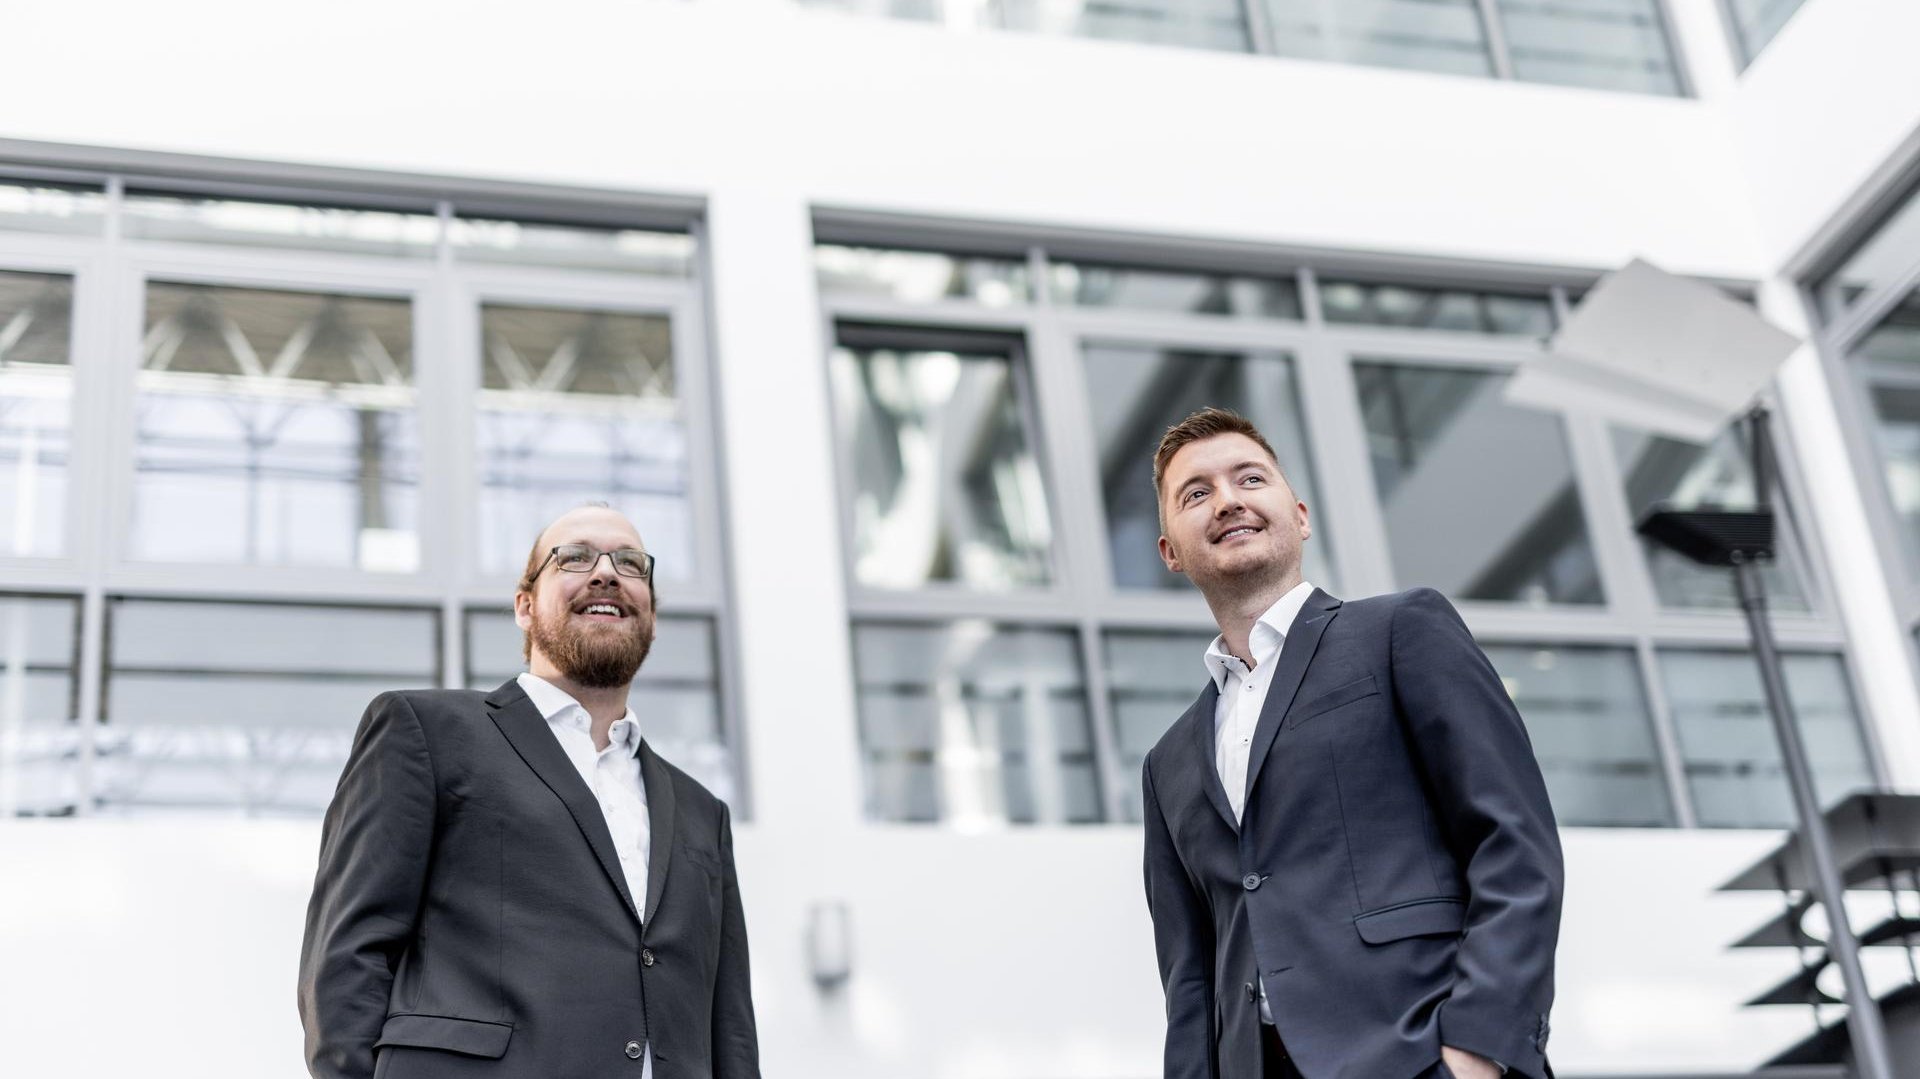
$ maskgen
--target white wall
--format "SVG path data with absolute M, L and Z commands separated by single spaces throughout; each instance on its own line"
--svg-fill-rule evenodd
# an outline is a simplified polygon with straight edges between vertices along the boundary
M 769 1075 L 1109 1079 L 1156 1075 L 1161 1020 L 1133 829 L 1113 827 L 974 835 L 863 825 L 818 317 L 807 254 L 806 210 L 818 204 L 1188 236 L 1607 267 L 1640 253 L 1675 270 L 1763 278 L 1920 115 L 1908 51 L 1920 12 L 1905 0 L 1815 0 L 1747 78 L 1702 77 L 1709 101 L 1680 101 L 1193 52 L 931 28 L 805 12 L 775 0 L 579 0 L 548 4 L 336 2 L 300 21 L 241 0 L 183 0 L 175 4 L 35 5 L 8 15 L 8 62 L 0 67 L 0 137 L 693 194 L 710 199 L 713 327 L 755 821 L 739 840 Z M 267 1077 L 299 1075 L 292 969 L 316 840 L 311 822 L 0 822 L 0 1073 L 27 1076 Z M 1560 1073 L 1747 1068 L 1803 1032 L 1804 1013 L 1741 1011 L 1736 1003 L 1787 973 L 1789 957 L 1722 949 L 1774 906 L 1709 891 L 1773 840 L 1757 834 L 1575 831 L 1567 835 L 1570 882 L 1553 1050 Z M 815 991 L 802 955 L 808 903 L 844 899 L 853 909 L 857 976 L 837 995 Z M 1689 27 L 1711 0 L 1682 0 Z M 1909 681 L 1883 664 L 1869 679 Z

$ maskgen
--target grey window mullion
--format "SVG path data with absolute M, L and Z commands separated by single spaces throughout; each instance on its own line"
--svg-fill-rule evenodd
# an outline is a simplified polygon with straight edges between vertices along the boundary
M 1605 420 L 1582 414 L 1562 414 L 1577 484 L 1587 516 L 1588 532 L 1605 591 L 1607 607 L 1635 623 L 1649 622 L 1659 611 L 1659 601 L 1635 528 L 1639 508 L 1628 505 L 1625 485 L 1612 452 L 1611 433 Z
M 1696 98 L 1698 94 L 1688 57 L 1676 22 L 1670 9 L 1670 0 L 1654 0 L 1655 15 L 1674 75 L 1677 95 L 1683 98 Z
M 1861 296 L 1849 310 L 1821 336 L 1841 352 L 1849 352 L 1913 291 L 1920 288 L 1920 261 L 1915 261 L 1880 287 Z
M 1496 78 L 1510 80 L 1515 78 L 1510 49 L 1498 8 L 1497 0 L 1476 0 L 1479 9 Z
M 1097 618 L 1083 617 L 1077 625 L 1083 669 L 1082 683 L 1086 688 L 1093 746 L 1095 751 L 1103 819 L 1109 822 L 1124 821 L 1124 807 L 1121 793 L 1126 777 L 1121 774 L 1118 745 L 1104 660 L 1104 640 Z
M 1699 827 L 1687 779 L 1684 756 L 1661 676 L 1655 648 L 1651 641 L 1643 638 L 1636 644 L 1636 653 L 1654 730 L 1654 734 L 1678 826 L 1690 829 Z
M 95 806 L 98 751 L 97 738 L 104 711 L 106 668 L 106 607 L 104 587 L 97 579 L 99 571 L 95 569 L 89 572 L 97 577 L 87 588 L 82 598 L 80 617 L 80 659 L 78 672 L 78 714 L 75 718 L 78 729 L 75 812 L 82 816 L 91 815 Z
M 1107 545 L 1102 540 L 1106 530 L 1106 512 L 1098 475 L 1097 441 L 1080 367 L 1080 342 L 1050 318 L 1036 319 L 1028 331 L 1036 441 L 1050 486 L 1048 492 L 1056 536 L 1056 587 L 1062 586 L 1075 597 L 1075 608 L 1086 610 L 1095 597 L 1111 591 L 1112 571 Z
M 1377 495 L 1350 357 L 1323 341 L 1315 341 L 1295 355 L 1304 417 L 1308 417 L 1310 442 L 1315 448 L 1319 487 L 1327 503 L 1324 513 L 1336 546 L 1334 564 L 1341 577 L 1340 590 L 1348 596 L 1370 595 L 1393 590 L 1395 584 L 1385 525 Z
M 1273 24 L 1266 6 L 1266 0 L 1240 0 L 1252 52 L 1262 55 L 1276 55 L 1278 51 Z

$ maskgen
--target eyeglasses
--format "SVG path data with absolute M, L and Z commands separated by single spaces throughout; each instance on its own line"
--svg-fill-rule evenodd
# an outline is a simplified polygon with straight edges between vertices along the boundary
M 554 547 L 533 576 L 538 576 L 550 561 L 562 572 L 577 573 L 589 573 L 596 567 L 603 556 L 611 560 L 615 573 L 621 576 L 651 581 L 656 560 L 652 554 L 633 548 L 622 548 L 603 552 L 584 544 L 565 544 Z

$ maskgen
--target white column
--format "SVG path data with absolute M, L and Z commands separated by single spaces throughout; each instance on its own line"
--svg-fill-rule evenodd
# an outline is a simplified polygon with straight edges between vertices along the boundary
M 1788 361 L 1778 375 L 1782 414 L 1791 427 L 1794 448 L 1805 476 L 1812 525 L 1818 529 L 1836 594 L 1834 598 L 1849 639 L 1852 660 L 1865 696 L 1861 709 L 1873 725 L 1890 779 L 1901 788 L 1920 789 L 1920 700 L 1904 630 L 1891 599 L 1891 588 L 1870 528 L 1861 483 L 1856 480 L 1826 375 L 1813 344 L 1806 344 Z M 1760 285 L 1758 301 L 1761 313 L 1781 327 L 1807 338 L 1813 335 L 1795 285 L 1789 281 L 1774 278 Z

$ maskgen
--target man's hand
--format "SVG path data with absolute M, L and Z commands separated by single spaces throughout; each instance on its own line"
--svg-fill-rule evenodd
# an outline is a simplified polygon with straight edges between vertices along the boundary
M 1447 1067 L 1457 1079 L 1500 1079 L 1503 1073 L 1501 1066 L 1487 1058 L 1449 1046 L 1442 1046 L 1442 1058 Z

